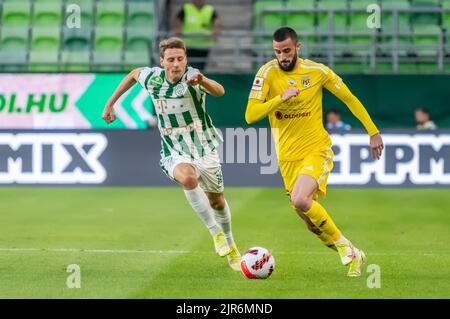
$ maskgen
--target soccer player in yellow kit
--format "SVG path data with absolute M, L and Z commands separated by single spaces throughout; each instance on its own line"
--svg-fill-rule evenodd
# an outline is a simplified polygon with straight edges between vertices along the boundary
M 296 32 L 292 28 L 284 27 L 277 30 L 273 36 L 273 47 L 277 58 L 262 66 L 256 75 L 250 94 L 245 116 L 247 123 L 252 124 L 268 115 L 277 152 L 280 170 L 287 192 L 293 207 L 312 232 L 327 246 L 337 251 L 343 264 L 349 266 L 348 276 L 353 277 L 360 276 L 365 254 L 344 237 L 324 208 L 317 200 L 318 196 L 325 197 L 328 176 L 333 166 L 333 156 L 331 139 L 323 126 L 322 115 L 322 88 L 326 88 L 343 102 L 362 123 L 370 136 L 371 157 L 379 159 L 382 153 L 383 142 L 378 130 L 362 104 L 350 91 L 341 78 L 325 65 L 297 57 L 300 46 Z

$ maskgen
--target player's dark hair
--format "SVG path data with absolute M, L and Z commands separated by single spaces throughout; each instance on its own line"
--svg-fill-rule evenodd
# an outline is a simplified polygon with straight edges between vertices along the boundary
M 280 28 L 274 32 L 273 36 L 273 40 L 277 42 L 281 42 L 289 38 L 292 39 L 293 42 L 296 43 L 298 42 L 298 37 L 296 32 L 292 28 L 286 27 L 282 27 Z
M 418 109 L 417 107 L 415 111 L 419 111 L 424 113 L 428 115 L 430 114 L 428 109 L 424 107 L 419 107 Z

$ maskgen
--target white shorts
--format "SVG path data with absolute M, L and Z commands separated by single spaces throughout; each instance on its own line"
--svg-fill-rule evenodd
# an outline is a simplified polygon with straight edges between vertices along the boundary
M 171 179 L 175 181 L 173 174 L 173 172 L 176 166 L 181 163 L 186 163 L 190 164 L 195 168 L 200 187 L 206 192 L 217 193 L 222 193 L 224 190 L 223 177 L 221 169 L 220 159 L 216 150 L 198 159 L 193 159 L 186 157 L 176 155 L 165 157 L 160 160 L 160 166 L 163 172 Z

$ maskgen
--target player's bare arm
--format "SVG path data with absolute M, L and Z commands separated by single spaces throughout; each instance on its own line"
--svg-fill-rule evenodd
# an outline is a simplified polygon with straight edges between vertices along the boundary
M 130 88 L 137 83 L 140 70 L 140 68 L 136 68 L 129 73 L 121 82 L 107 102 L 103 112 L 102 117 L 107 124 L 112 123 L 116 118 L 114 110 L 114 105 L 121 96 Z
M 214 96 L 223 96 L 225 93 L 224 87 L 219 83 L 213 80 L 208 78 L 201 73 L 196 73 L 195 75 L 188 79 L 187 84 L 190 85 L 194 86 L 199 84 L 200 85 L 209 93 Z

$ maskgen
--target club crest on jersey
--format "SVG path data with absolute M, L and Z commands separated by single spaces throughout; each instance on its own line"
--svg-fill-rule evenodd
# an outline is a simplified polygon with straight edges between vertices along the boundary
M 183 83 L 178 83 L 174 88 L 174 92 L 177 97 L 183 97 L 185 94 L 187 89 L 187 85 Z
M 263 84 L 264 82 L 264 78 L 260 77 L 255 77 L 252 88 L 252 90 L 258 91 L 262 91 Z
M 302 79 L 302 86 L 305 88 L 309 88 L 311 85 L 311 77 L 309 76 L 302 76 L 301 81 Z
M 163 82 L 163 80 L 160 76 L 156 75 L 150 78 L 150 85 L 155 86 L 161 86 Z

